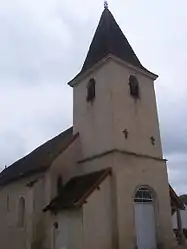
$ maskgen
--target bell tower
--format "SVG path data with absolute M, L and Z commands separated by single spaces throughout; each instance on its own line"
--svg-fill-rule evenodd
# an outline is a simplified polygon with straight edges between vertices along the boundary
M 82 141 L 83 151 L 85 157 L 108 151 L 115 149 L 124 150 L 130 153 L 135 153 L 162 158 L 162 152 L 161 145 L 154 86 L 154 80 L 158 77 L 143 67 L 123 33 L 108 8 L 107 2 L 105 7 L 81 71 L 69 84 L 74 88 L 74 112 L 73 117 L 74 131 L 79 133 Z
M 113 248 L 121 249 L 126 248 L 134 249 L 135 248 L 142 249 L 171 248 L 173 244 L 173 239 L 170 208 L 169 188 L 166 163 L 163 158 L 162 151 L 156 102 L 154 86 L 154 82 L 158 76 L 145 68 L 140 62 L 125 36 L 118 25 L 109 9 L 106 3 L 105 8 L 103 12 L 81 71 L 69 84 L 73 89 L 73 102 L 74 100 L 73 120 L 74 132 L 79 134 L 82 152 L 82 160 L 78 162 L 79 169 L 84 173 L 109 167 L 112 169 L 111 186 L 112 209 L 111 214 L 113 234 Z M 150 240 L 146 239 L 149 233 Z

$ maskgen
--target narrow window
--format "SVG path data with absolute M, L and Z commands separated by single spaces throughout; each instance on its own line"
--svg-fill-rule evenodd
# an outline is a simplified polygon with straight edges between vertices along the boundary
M 8 213 L 10 211 L 10 207 L 9 202 L 10 202 L 9 197 L 9 195 L 7 195 L 6 200 L 6 209 Z
M 131 96 L 137 99 L 137 98 L 141 97 L 139 95 L 139 86 L 137 78 L 133 75 L 132 74 L 129 78 L 129 82 L 130 92 Z
M 61 176 L 58 176 L 57 181 L 57 193 L 59 196 L 63 187 L 63 181 Z
M 95 81 L 93 78 L 89 80 L 87 87 L 87 100 L 88 102 L 92 102 L 94 100 L 95 96 Z
M 19 228 L 23 228 L 25 223 L 25 200 L 22 196 L 19 200 L 18 207 L 18 224 L 17 224 Z

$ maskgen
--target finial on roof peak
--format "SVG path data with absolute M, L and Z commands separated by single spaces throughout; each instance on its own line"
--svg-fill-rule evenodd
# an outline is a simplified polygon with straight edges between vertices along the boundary
M 108 1 L 104 1 L 104 9 L 108 9 Z

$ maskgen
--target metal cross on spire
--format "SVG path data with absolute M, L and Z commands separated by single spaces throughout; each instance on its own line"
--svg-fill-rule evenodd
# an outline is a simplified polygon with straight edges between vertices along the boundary
M 107 9 L 108 9 L 108 1 L 104 1 L 104 8 Z

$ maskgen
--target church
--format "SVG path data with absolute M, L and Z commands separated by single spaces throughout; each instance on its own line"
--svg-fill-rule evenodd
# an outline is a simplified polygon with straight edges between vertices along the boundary
M 143 66 L 105 3 L 104 9 L 84 63 L 80 72 L 67 84 L 73 89 L 73 126 L 64 131 L 5 169 L 0 174 L 0 249 L 142 249 L 169 249 L 179 247 L 173 232 L 171 214 L 185 207 L 169 184 L 166 161 L 163 157 L 154 87 L 154 83 L 158 76 Z M 180 233 L 180 215 L 178 215 L 178 224 Z

